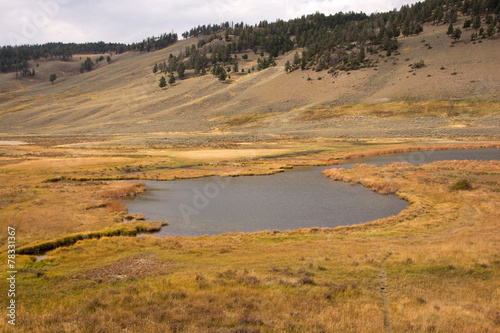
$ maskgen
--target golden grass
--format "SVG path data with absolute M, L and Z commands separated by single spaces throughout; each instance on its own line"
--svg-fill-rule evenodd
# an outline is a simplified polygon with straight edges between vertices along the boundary
M 117 189 L 103 191 L 100 195 L 104 197 L 116 198 L 121 197 L 132 197 L 142 193 L 145 191 L 145 187 L 144 183 L 136 183 L 126 187 L 121 187 Z
M 364 150 L 354 151 L 348 151 L 342 155 L 336 154 L 336 156 L 324 160 L 326 164 L 340 164 L 344 163 L 348 160 L 364 157 L 386 155 L 391 154 L 412 152 L 419 151 L 447 150 L 454 149 L 465 149 L 488 148 L 500 148 L 500 144 L 490 142 L 488 143 L 464 143 L 442 144 L 436 145 L 434 144 L 417 146 L 411 145 L 406 145 L 402 147 L 380 148 L 378 147 L 373 149 L 367 148 Z
M 126 204 L 125 204 L 120 200 L 115 199 L 110 201 L 109 201 L 106 206 L 107 207 L 109 212 L 114 213 L 118 213 L 123 212 L 128 213 L 128 209 Z
M 328 107 L 314 108 L 303 112 L 297 119 L 299 121 L 315 121 L 344 116 L 358 116 L 362 115 L 380 117 L 393 117 L 397 116 L 410 117 L 443 117 L 457 119 L 477 118 L 496 113 L 500 107 L 500 102 L 492 100 L 467 99 L 458 101 L 442 100 L 408 100 L 371 104 L 358 103 L 333 107 Z
M 219 121 L 224 122 L 227 126 L 231 127 L 235 127 L 239 126 L 248 125 L 265 119 L 276 115 L 276 113 L 261 113 L 263 114 L 235 115 L 229 116 L 225 116 L 213 119 Z
M 18 246 L 34 252 L 62 243 L 75 245 L 56 249 L 45 260 L 34 262 L 35 256 L 23 255 L 17 257 L 18 325 L 22 331 L 37 332 L 71 331 L 76 332 L 157 331 L 212 332 L 380 332 L 386 329 L 384 318 L 389 318 L 393 331 L 480 332 L 497 330 L 499 324 L 498 277 L 500 272 L 498 212 L 500 205 L 500 162 L 455 161 L 437 162 L 417 167 L 404 163 L 395 163 L 382 167 L 359 165 L 350 170 L 334 169 L 326 172 L 329 177 L 369 187 L 380 192 L 393 192 L 410 202 L 409 208 L 398 215 L 358 226 L 302 229 L 287 232 L 267 231 L 250 234 L 237 233 L 192 238 L 106 237 L 127 232 L 119 228 L 137 232 L 136 223 L 122 224 L 123 214 L 109 212 L 104 204 L 123 195 L 131 195 L 142 186 L 123 181 L 105 181 L 98 178 L 121 177 L 145 173 L 142 178 L 200 176 L 211 174 L 228 174 L 275 172 L 286 165 L 334 162 L 346 157 L 422 148 L 407 144 L 355 146 L 360 150 L 349 155 L 354 145 L 339 143 L 328 151 L 315 156 L 289 155 L 268 160 L 262 158 L 224 162 L 218 161 L 190 167 L 179 160 L 167 163 L 179 166 L 170 170 L 158 168 L 161 158 L 137 157 L 124 164 L 111 158 L 103 165 L 103 157 L 93 166 L 90 157 L 83 169 L 71 164 L 64 169 L 27 171 L 24 163 L 2 167 L 2 226 L 14 225 L 18 232 Z M 472 191 L 451 191 L 450 187 L 463 177 L 469 179 L 474 187 Z M 69 175 L 95 179 L 83 182 L 68 181 Z M 385 303 L 380 288 L 383 274 L 387 288 Z M 52 182 L 42 181 L 62 176 L 67 178 Z M 6 288 L 6 279 L 1 279 L 0 288 Z M 7 329 L 6 322 L 1 322 L 2 329 Z M 7 260 L 3 251 L 0 260 Z

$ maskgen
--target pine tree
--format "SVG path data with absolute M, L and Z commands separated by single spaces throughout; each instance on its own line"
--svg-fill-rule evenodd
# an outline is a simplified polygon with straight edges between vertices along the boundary
M 292 68 L 291 67 L 290 61 L 287 61 L 285 65 L 285 69 L 286 73 L 287 73 L 291 72 Z
M 164 76 L 162 76 L 159 81 L 159 87 L 162 88 L 166 86 L 167 85 L 166 80 Z
M 410 21 L 409 17 L 407 17 L 404 24 L 403 30 L 402 32 L 405 37 L 410 35 L 411 33 L 410 25 Z
M 218 78 L 221 82 L 226 80 L 227 76 L 226 72 L 222 66 L 221 69 L 219 73 Z
M 169 79 L 168 83 L 171 85 L 173 85 L 175 82 L 175 78 L 173 74 L 172 73 L 169 75 Z
M 153 74 L 154 72 L 156 74 L 158 70 L 158 65 L 155 63 L 153 70 Z
M 301 65 L 300 64 L 300 57 L 297 51 L 296 51 L 294 55 L 293 63 L 294 67 L 297 66 Z
M 53 85 L 56 79 L 57 79 L 57 75 L 55 74 L 51 74 L 49 78 L 49 80 Z
M 478 15 L 474 18 L 473 22 L 473 26 L 472 24 L 473 29 L 477 32 L 477 31 L 481 26 L 481 19 L 479 15 Z
M 450 36 L 453 35 L 454 31 L 454 28 L 452 23 L 451 22 L 449 26 L 446 34 Z
M 179 65 L 177 67 L 177 72 L 180 79 L 183 79 L 184 78 L 184 74 L 185 70 L 184 63 L 179 63 Z
M 493 17 L 489 14 L 488 14 L 485 19 L 485 23 L 488 25 L 492 24 L 493 22 Z
M 363 47 L 361 47 L 359 53 L 357 55 L 357 60 L 360 64 L 361 63 L 365 60 L 365 48 Z M 390 50 L 389 51 L 390 53 Z
M 80 72 L 83 73 L 85 71 L 91 71 L 94 65 L 90 57 L 87 57 L 85 61 L 82 63 L 81 64 Z
M 489 24 L 486 32 L 486 33 L 488 37 L 492 37 L 494 35 L 495 31 L 495 26 L 493 23 Z
M 453 39 L 454 37 L 455 42 L 459 39 L 460 39 L 462 33 L 460 29 L 458 28 L 456 28 L 453 34 Z

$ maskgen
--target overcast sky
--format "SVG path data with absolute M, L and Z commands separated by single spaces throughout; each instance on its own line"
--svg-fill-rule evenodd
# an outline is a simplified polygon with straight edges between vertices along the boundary
M 308 1 L 302 0 L 248 0 L 244 1 L 234 0 L 182 0 L 172 1 L 148 0 L 0 0 L 0 45 L 33 44 L 49 42 L 82 42 L 97 41 L 131 43 L 140 41 L 148 36 L 157 35 L 167 32 L 177 32 L 180 38 L 183 32 L 198 25 L 230 21 L 254 24 L 262 20 L 273 21 L 279 19 L 287 20 L 318 11 L 327 14 L 351 11 L 370 13 L 387 11 L 395 8 L 399 9 L 401 5 L 416 2 L 412 0 L 312 0 Z

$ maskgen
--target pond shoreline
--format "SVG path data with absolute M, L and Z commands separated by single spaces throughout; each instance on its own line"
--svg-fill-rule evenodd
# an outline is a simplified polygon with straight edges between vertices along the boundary
M 127 204 L 133 213 L 143 214 L 149 219 L 170 221 L 169 227 L 154 235 L 158 237 L 215 235 L 230 232 L 255 232 L 272 229 L 285 230 L 314 227 L 333 228 L 340 226 L 361 224 L 398 214 L 408 208 L 407 206 L 395 211 L 389 210 L 385 215 L 376 211 L 380 204 L 376 204 L 371 208 L 364 207 L 371 202 L 371 198 L 358 199 L 358 208 L 348 208 L 352 204 L 349 199 L 342 203 L 343 197 L 336 191 L 344 191 L 339 188 L 326 192 L 315 199 L 310 199 L 323 184 L 324 180 L 310 184 L 317 180 L 313 174 L 306 182 L 304 170 L 316 170 L 300 165 L 289 171 L 282 169 L 280 175 L 275 174 L 275 178 L 245 180 L 247 179 L 232 180 L 218 177 L 194 179 L 170 182 L 156 181 L 147 181 L 148 189 L 145 194 L 134 199 Z M 412 149 L 404 149 L 404 153 L 389 153 L 397 149 L 378 151 L 374 158 L 359 160 L 360 154 L 355 154 L 348 159 L 349 164 L 336 164 L 333 168 L 350 168 L 359 163 L 382 165 L 397 162 L 405 162 L 415 165 L 443 160 L 466 159 L 498 159 L 497 148 L 470 149 L 468 145 L 457 149 L 450 150 L 438 149 L 442 152 L 437 154 L 435 150 L 424 150 L 419 147 Z M 382 194 L 397 194 L 397 189 L 388 183 L 380 185 L 375 184 L 368 186 L 360 184 L 372 191 Z M 286 219 L 287 214 L 301 204 L 303 200 L 311 200 Z M 273 200 L 286 194 L 294 198 L 286 202 Z M 307 223 L 311 216 L 301 215 L 305 209 L 315 216 L 311 225 Z M 298 183 L 295 187 L 285 187 L 281 180 Z M 339 214 L 339 210 L 353 209 L 353 214 Z M 323 197 L 331 198 L 331 204 L 320 203 Z M 301 196 L 294 196 L 294 192 L 310 190 Z M 226 188 L 225 183 L 230 183 L 240 189 Z M 366 208 L 370 217 L 359 217 Z M 327 169 L 326 165 L 317 168 L 318 174 Z M 246 203 L 258 202 L 252 210 Z M 280 211 L 276 213 L 261 212 L 269 209 Z M 258 201 L 254 197 L 265 197 L 269 199 Z M 283 187 L 282 193 L 274 189 Z M 253 192 L 251 196 L 246 195 L 248 191 Z M 289 208 L 279 208 L 289 204 Z M 243 197 L 239 201 L 234 197 Z M 297 224 L 301 220 L 305 224 Z M 398 198 L 404 200 L 404 195 Z M 333 218 L 329 216 L 340 215 Z M 229 190 L 232 194 L 226 194 Z M 321 216 L 324 210 L 325 216 Z
M 500 148 L 500 144 L 468 144 L 464 145 L 454 145 L 445 147 L 441 146 L 425 147 L 396 148 L 382 149 L 356 154 L 347 154 L 340 158 L 336 159 L 336 161 L 351 162 L 355 161 L 361 157 L 362 158 L 372 157 L 376 156 L 399 155 L 403 152 L 416 152 L 435 151 L 450 150 L 449 148 L 456 150 L 490 148 Z M 305 165 L 289 165 L 280 169 L 274 173 L 268 173 L 265 175 L 271 175 L 284 172 L 289 169 L 293 169 Z M 162 227 L 160 226 L 159 230 L 146 233 L 137 232 L 135 236 L 145 236 L 149 235 L 152 236 L 161 231 Z M 345 164 L 331 164 L 329 163 L 319 165 L 327 167 L 328 166 L 341 167 Z M 401 196 L 400 198 L 411 203 L 408 198 Z M 45 250 L 42 252 L 51 251 L 59 247 L 54 247 L 49 250 Z M 200 177 L 191 177 L 188 179 L 196 179 Z M 238 177 L 241 175 L 233 175 L 233 177 Z M 203 177 L 209 177 L 212 175 L 207 175 Z M 371 223 L 369 221 L 361 224 Z M 179 180 L 184 178 L 175 178 Z M 315 166 L 319 166 L 316 162 Z M 395 192 L 396 196 L 397 192 Z

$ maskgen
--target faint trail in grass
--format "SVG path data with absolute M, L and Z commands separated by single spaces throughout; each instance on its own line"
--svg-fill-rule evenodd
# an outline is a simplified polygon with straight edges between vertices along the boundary
M 379 281 L 379 285 L 380 291 L 382 298 L 384 317 L 384 325 L 386 332 L 392 332 L 392 326 L 391 322 L 389 304 L 387 298 L 388 291 L 387 284 L 387 273 L 384 266 L 385 261 L 390 257 L 392 253 L 390 251 L 383 259 L 380 264 Z

